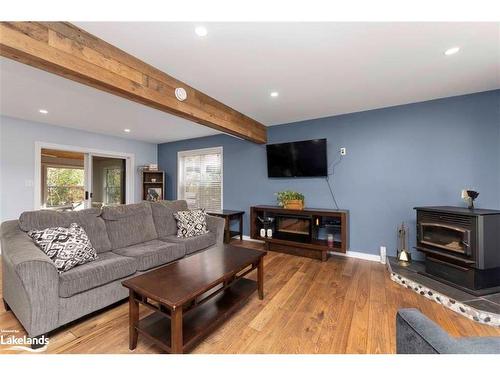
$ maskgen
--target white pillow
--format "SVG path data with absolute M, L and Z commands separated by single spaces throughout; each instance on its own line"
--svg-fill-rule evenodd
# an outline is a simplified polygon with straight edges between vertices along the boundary
M 206 215 L 204 209 L 195 209 L 197 210 L 179 211 L 173 215 L 177 221 L 177 237 L 182 238 L 192 237 L 208 233 L 206 222 Z

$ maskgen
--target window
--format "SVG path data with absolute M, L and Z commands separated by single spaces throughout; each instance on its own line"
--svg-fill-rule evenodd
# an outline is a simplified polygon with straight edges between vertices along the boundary
M 45 174 L 45 197 L 44 201 L 47 208 L 66 207 L 66 206 L 71 207 L 82 203 L 84 199 L 84 172 L 83 168 L 71 167 L 47 166 Z
M 222 210 L 223 203 L 222 194 L 223 174 L 222 165 L 222 147 L 212 148 L 178 152 L 178 199 L 186 200 L 190 209 L 197 208 L 203 208 L 209 211 L 217 211 Z

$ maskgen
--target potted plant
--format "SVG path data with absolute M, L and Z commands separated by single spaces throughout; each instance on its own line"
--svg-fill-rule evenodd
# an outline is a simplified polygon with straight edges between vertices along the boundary
M 290 209 L 303 210 L 304 208 L 304 195 L 300 193 L 288 190 L 287 190 L 276 193 L 277 197 L 278 205 L 286 209 Z

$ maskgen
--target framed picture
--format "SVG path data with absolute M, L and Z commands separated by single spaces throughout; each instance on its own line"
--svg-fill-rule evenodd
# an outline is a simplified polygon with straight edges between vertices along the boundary
M 149 201 L 153 201 L 155 202 L 163 199 L 163 195 L 162 188 L 154 187 L 150 187 L 152 188 L 148 188 L 147 200 Z

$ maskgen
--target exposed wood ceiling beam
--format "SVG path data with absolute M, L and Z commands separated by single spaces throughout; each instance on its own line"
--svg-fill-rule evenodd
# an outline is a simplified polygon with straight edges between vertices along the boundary
M 256 143 L 266 143 L 267 138 L 266 126 L 250 118 L 127 53 L 73 25 L 65 22 L 0 22 L 0 55 L 96 88 L 140 103 L 145 105 Z M 182 102 L 176 99 L 174 91 L 180 86 L 187 91 L 187 99 Z

